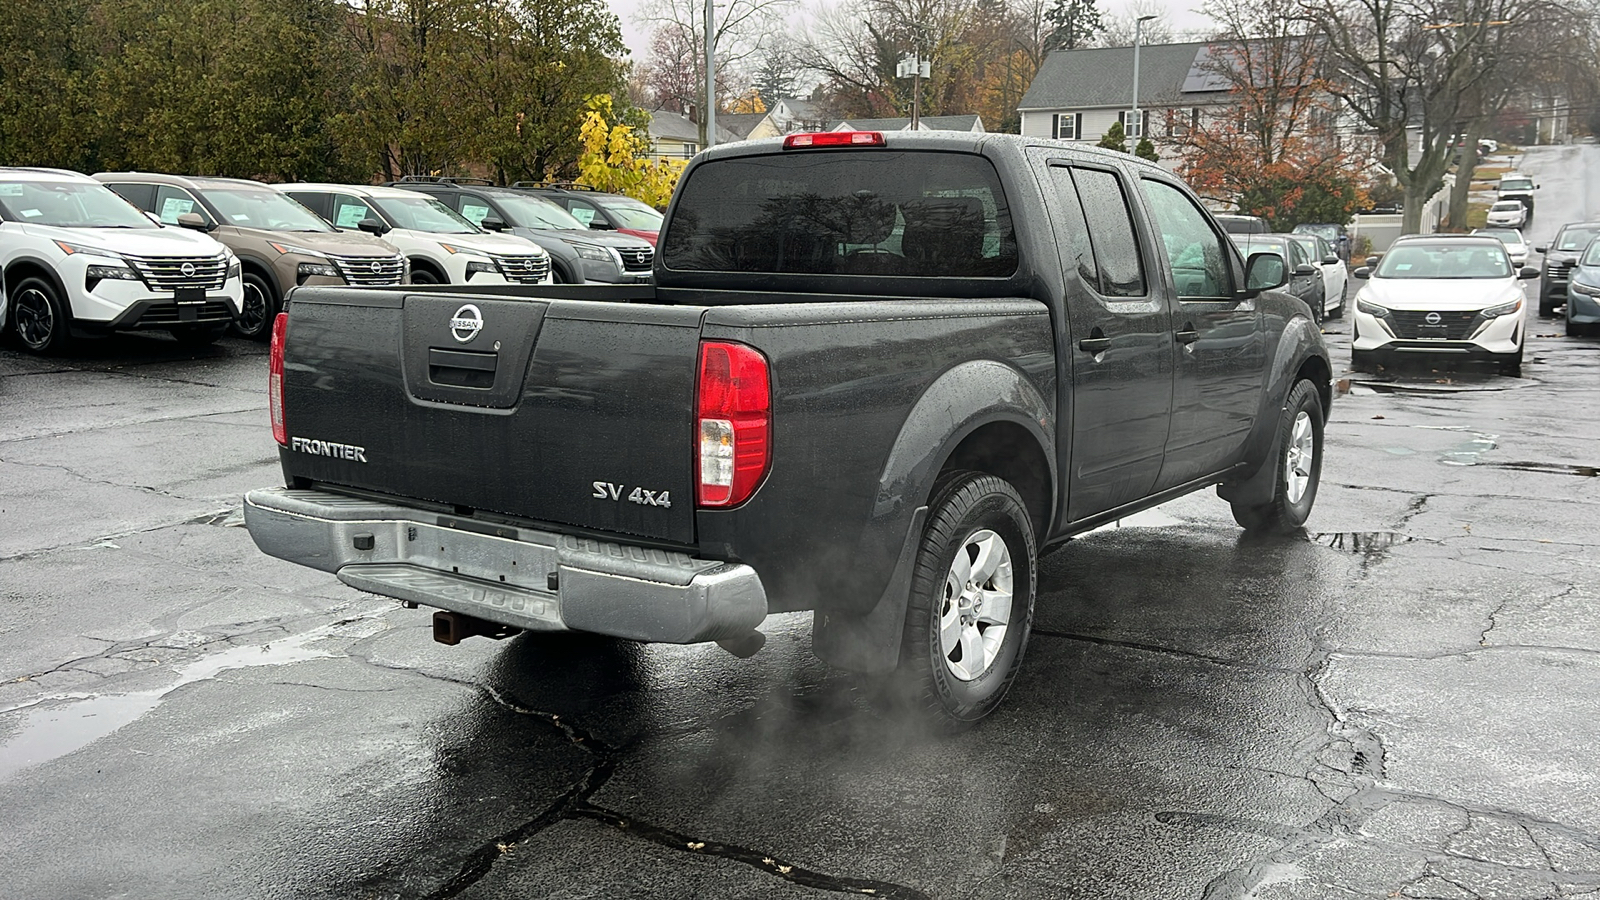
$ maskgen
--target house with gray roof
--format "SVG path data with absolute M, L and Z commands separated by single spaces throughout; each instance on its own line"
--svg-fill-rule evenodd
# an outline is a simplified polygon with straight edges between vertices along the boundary
M 979 115 L 949 115 L 945 116 L 920 116 L 918 124 L 918 131 L 956 131 L 982 133 L 986 131 Z M 841 121 L 829 131 L 900 131 L 911 130 L 911 120 L 907 117 L 894 118 L 852 118 Z
M 1218 46 L 1207 42 L 1141 45 L 1137 121 L 1133 116 L 1133 47 L 1118 47 L 1052 51 L 1046 58 L 1018 107 L 1023 135 L 1073 141 L 1097 142 L 1116 121 L 1122 123 L 1131 143 L 1146 134 L 1161 148 L 1164 138 L 1180 139 L 1195 126 L 1206 109 L 1231 104 L 1229 79 L 1218 73 L 1213 54 Z

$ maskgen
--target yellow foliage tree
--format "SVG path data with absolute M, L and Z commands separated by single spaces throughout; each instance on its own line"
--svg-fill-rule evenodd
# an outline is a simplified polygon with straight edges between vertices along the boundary
M 603 191 L 628 195 L 659 209 L 666 206 L 687 163 L 683 161 L 649 159 L 649 139 L 632 126 L 615 121 L 611 95 L 599 95 L 590 99 L 583 115 L 580 133 L 579 182 Z

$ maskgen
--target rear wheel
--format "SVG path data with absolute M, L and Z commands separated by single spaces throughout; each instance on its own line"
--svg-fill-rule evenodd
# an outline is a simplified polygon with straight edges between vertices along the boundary
M 64 304 L 54 286 L 40 278 L 27 278 L 18 284 L 12 297 L 9 317 L 14 334 L 27 351 L 40 355 L 60 352 L 70 340 L 69 323 Z
M 1342 288 L 1339 304 L 1330 315 L 1330 318 L 1342 320 L 1344 318 L 1345 308 L 1348 302 L 1348 280 Z
M 945 476 L 935 491 L 928 523 L 919 549 L 903 636 L 900 662 L 896 677 L 898 694 L 939 731 L 954 732 L 971 726 L 998 707 L 1019 668 L 1031 624 L 1037 572 L 1036 547 L 1032 523 L 1022 500 L 1010 483 L 994 476 L 971 472 L 956 472 Z
M 1232 511 L 1237 523 L 1249 531 L 1276 533 L 1292 533 L 1304 525 L 1314 503 L 1320 478 L 1323 437 L 1323 420 L 1321 399 L 1311 381 L 1303 379 L 1296 383 L 1285 402 L 1280 419 L 1274 451 L 1262 464 L 1273 467 L 1274 482 L 1270 501 L 1259 505 L 1232 503 Z
M 263 276 L 251 271 L 245 271 L 242 280 L 243 293 L 240 313 L 234 323 L 234 329 L 243 337 L 253 340 L 265 340 L 270 336 L 271 324 L 279 308 L 279 301 L 270 283 Z

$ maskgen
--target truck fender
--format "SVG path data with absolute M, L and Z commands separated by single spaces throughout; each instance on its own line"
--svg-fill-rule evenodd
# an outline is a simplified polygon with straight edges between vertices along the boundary
M 1245 445 L 1241 469 L 1245 474 L 1239 479 L 1218 484 L 1218 496 L 1231 503 L 1263 504 L 1270 502 L 1276 482 L 1276 470 L 1269 462 L 1273 452 L 1280 417 L 1290 392 L 1308 361 L 1314 359 L 1321 361 L 1313 381 L 1323 401 L 1324 422 L 1330 414 L 1331 385 L 1329 381 L 1331 367 L 1320 344 L 1315 325 L 1303 316 L 1294 316 L 1281 334 L 1269 368 L 1255 422 Z
M 1056 479 L 1052 408 L 1020 371 L 996 360 L 974 360 L 950 368 L 924 391 L 902 425 L 878 481 L 876 501 L 859 546 L 865 558 L 896 559 L 886 587 L 865 613 L 823 608 L 816 611 L 813 629 L 813 652 L 834 667 L 865 674 L 885 673 L 897 666 L 912 577 L 929 509 L 927 504 L 941 469 L 964 440 L 982 427 L 998 423 L 1013 423 L 1027 431 L 1043 453 L 1049 470 L 1044 509 L 1052 509 Z

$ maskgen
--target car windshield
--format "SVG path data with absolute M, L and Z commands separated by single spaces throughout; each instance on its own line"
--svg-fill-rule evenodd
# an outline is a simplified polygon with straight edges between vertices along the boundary
M 1339 234 L 1338 230 L 1339 226 L 1330 224 L 1322 225 L 1304 225 L 1296 226 L 1295 232 L 1319 236 L 1331 243 L 1337 242 Z
M 1600 240 L 1592 240 L 1588 245 L 1580 264 L 1585 267 L 1594 266 L 1600 266 Z
M 154 229 L 159 227 L 144 214 L 110 189 L 97 183 L 0 180 L 0 210 L 8 220 L 29 224 L 60 227 Z
M 1495 237 L 1508 246 L 1521 246 L 1524 242 L 1521 233 L 1514 229 L 1483 229 L 1476 233 L 1483 235 Z
M 1565 227 L 1558 236 L 1557 243 L 1557 249 L 1564 250 L 1580 250 L 1588 245 L 1593 238 L 1600 235 L 1600 226 L 1584 227 Z
M 1292 239 L 1302 247 L 1308 257 L 1320 264 L 1321 259 L 1321 255 L 1318 250 L 1315 237 L 1308 236 L 1304 237 L 1297 236 Z
M 443 234 L 471 234 L 480 233 L 480 229 L 436 199 L 423 195 L 411 197 L 376 197 L 368 198 L 397 228 Z
M 533 228 L 557 230 L 588 230 L 579 220 L 553 202 L 540 198 L 523 195 L 495 194 L 494 201 L 514 217 L 511 225 Z M 468 197 L 463 204 L 463 212 L 473 201 Z
M 281 231 L 318 232 L 331 232 L 336 230 L 306 208 L 286 195 L 270 188 L 258 189 L 207 188 L 202 191 L 203 195 L 219 212 L 224 222 L 236 226 Z
M 661 213 L 641 202 L 624 200 L 597 200 L 598 204 L 602 207 L 625 228 L 637 230 L 658 231 L 664 218 Z
M 1496 202 L 1491 209 L 1496 212 L 1503 212 L 1516 211 L 1522 209 L 1522 204 L 1518 201 L 1504 201 L 1502 202 Z
M 1500 186 L 1501 191 L 1513 190 L 1516 191 L 1527 191 L 1532 190 L 1533 186 L 1531 179 L 1525 178 L 1518 178 L 1514 179 L 1506 179 L 1501 181 Z
M 1393 247 L 1384 256 L 1374 277 L 1396 279 L 1488 279 L 1509 277 L 1512 273 L 1503 247 L 1480 242 L 1404 244 Z
M 1217 220 L 1223 227 L 1225 231 L 1231 234 L 1238 234 L 1261 233 L 1267 230 L 1264 226 L 1263 220 L 1256 217 L 1224 214 L 1216 216 Z
M 1247 258 L 1252 252 L 1273 252 L 1285 257 L 1286 261 L 1289 255 L 1281 239 L 1265 239 L 1259 236 L 1232 234 L 1230 237 L 1243 256 Z

